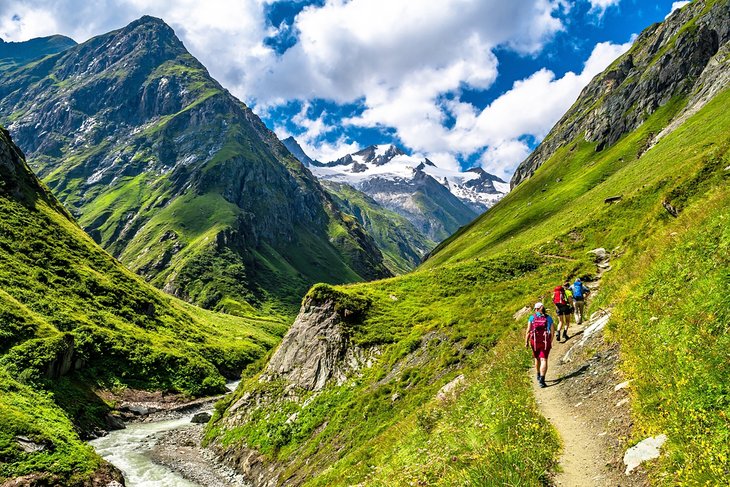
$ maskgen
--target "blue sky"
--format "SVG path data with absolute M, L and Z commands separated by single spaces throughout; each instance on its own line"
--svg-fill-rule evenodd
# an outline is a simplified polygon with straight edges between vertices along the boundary
M 375 143 L 397 143 L 409 151 L 426 156 L 439 165 L 469 167 L 477 165 L 506 178 L 539 142 L 570 105 L 588 81 L 629 48 L 634 36 L 652 23 L 661 21 L 681 2 L 625 0 L 301 0 L 176 0 L 4 0 L 0 6 L 0 38 L 15 40 L 60 33 L 80 41 L 122 26 L 144 14 L 160 17 L 173 27 L 190 51 L 204 63 L 216 79 L 251 107 L 279 137 L 294 135 L 313 157 L 326 161 Z

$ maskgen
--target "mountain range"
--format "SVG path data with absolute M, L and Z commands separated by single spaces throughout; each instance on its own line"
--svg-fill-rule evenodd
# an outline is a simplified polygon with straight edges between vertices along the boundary
M 215 458 L 254 485 L 550 485 L 556 481 L 565 444 L 538 403 L 557 398 L 597 448 L 581 466 L 615 485 L 726 485 L 729 472 L 728 424 L 730 232 L 730 0 L 695 0 L 640 34 L 629 51 L 598 75 L 512 178 L 512 189 L 478 218 L 456 227 L 465 210 L 477 212 L 455 193 L 469 189 L 473 199 L 507 185 L 479 172 L 449 171 L 391 145 L 373 146 L 328 163 L 300 162 L 248 108 L 215 82 L 162 21 L 148 17 L 79 45 L 60 37 L 0 45 L 0 116 L 13 130 L 0 129 L 0 482 L 4 485 L 120 485 L 123 474 L 98 456 L 82 439 L 121 426 L 116 393 L 157 391 L 193 397 L 223 393 L 226 379 L 241 378 L 237 390 L 219 401 L 204 431 L 171 442 L 197 452 L 193 469 Z M 588 326 L 554 348 L 550 361 L 561 361 L 565 375 L 548 370 L 549 389 L 537 389 L 524 329 L 536 301 L 548 302 L 555 286 L 578 277 L 594 289 L 587 303 Z M 647 438 L 666 440 L 653 459 L 627 474 L 624 453 Z M 436 242 L 425 234 L 447 235 L 446 225 L 457 230 L 439 243 L 411 273 L 362 283 L 410 268 Z
M 374 145 L 327 163 L 321 163 L 310 158 L 292 136 L 283 141 L 287 148 L 320 179 L 345 183 L 363 192 L 385 207 L 405 217 L 422 233 L 431 240 L 438 242 L 446 238 L 462 226 L 470 222 L 502 198 L 509 190 L 509 184 L 478 167 L 465 171 L 444 168 L 425 158 L 409 155 L 402 149 L 394 145 Z
M 311 173 L 298 162 L 250 109 L 220 86 L 185 48 L 171 28 L 158 18 L 144 17 L 123 28 L 70 47 L 54 38 L 4 45 L 18 63 L 5 63 L 0 74 L 0 117 L 31 162 L 32 167 L 93 238 L 123 263 L 161 289 L 199 305 L 234 312 L 251 307 L 277 306 L 292 310 L 313 282 L 346 282 L 390 276 L 378 247 L 355 220 L 342 215 Z M 30 51 L 40 54 L 67 47 L 59 52 L 30 61 L 20 54 Z

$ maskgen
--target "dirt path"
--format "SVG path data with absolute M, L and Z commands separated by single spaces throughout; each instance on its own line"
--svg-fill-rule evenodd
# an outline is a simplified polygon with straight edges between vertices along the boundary
M 602 331 L 610 318 L 610 310 L 599 310 L 581 325 L 571 324 L 569 329 L 570 337 L 568 341 L 554 342 L 546 380 L 548 388 L 538 388 L 533 367 L 529 372 L 537 402 L 542 413 L 554 426 L 561 438 L 563 447 L 559 461 L 560 470 L 552 480 L 554 485 L 562 487 L 611 486 L 635 487 L 648 485 L 644 468 L 637 469 L 629 476 L 624 474 L 623 456 L 631 433 L 632 424 L 627 383 L 618 369 L 619 357 L 618 345 L 605 342 Z M 594 281 L 586 284 L 594 295 L 599 291 L 600 279 L 603 273 L 610 270 L 610 257 L 605 251 L 596 253 L 597 274 Z
M 570 346 L 570 341 L 566 344 L 558 343 L 554 346 L 546 381 L 548 388 L 540 389 L 533 377 L 533 387 L 541 412 L 556 428 L 563 443 L 563 449 L 559 462 L 562 470 L 554 480 L 555 486 L 576 487 L 607 485 L 608 477 L 606 469 L 605 447 L 587 420 L 575 410 L 583 405 L 570 400 L 564 390 L 569 382 L 570 376 L 574 371 L 566 365 L 558 363 L 557 357 L 563 356 Z M 570 333 L 582 331 L 585 327 L 574 326 Z

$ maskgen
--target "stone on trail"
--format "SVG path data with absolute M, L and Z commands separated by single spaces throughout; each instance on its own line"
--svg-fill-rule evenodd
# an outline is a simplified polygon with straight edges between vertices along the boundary
M 603 261 L 607 259 L 608 255 L 608 253 L 605 248 L 597 248 L 587 252 L 587 253 L 592 254 L 594 254 L 596 262 L 597 261 Z
M 614 391 L 618 391 L 627 387 L 632 381 L 633 380 L 629 380 L 619 384 L 614 387 Z
M 657 458 L 660 456 L 660 449 L 667 439 L 666 435 L 662 434 L 657 436 L 648 438 L 642 441 L 633 447 L 629 448 L 625 453 L 623 460 L 626 467 L 625 475 L 630 475 L 632 471 L 642 463 L 649 460 Z

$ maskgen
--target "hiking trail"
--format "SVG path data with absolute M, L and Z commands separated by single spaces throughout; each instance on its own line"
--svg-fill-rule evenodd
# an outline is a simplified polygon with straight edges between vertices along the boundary
M 609 486 L 647 486 L 644 469 L 639 468 L 630 476 L 624 475 L 623 455 L 630 437 L 632 424 L 627 385 L 618 370 L 618 346 L 603 341 L 603 329 L 610 319 L 610 310 L 602 310 L 594 313 L 579 326 L 571 316 L 568 341 L 553 342 L 545 388 L 540 388 L 535 379 L 534 367 L 530 368 L 529 375 L 540 411 L 556 429 L 563 445 L 557 474 L 551 480 L 552 485 L 564 487 Z M 609 255 L 605 252 L 596 254 L 597 272 L 596 279 L 586 284 L 594 296 L 598 290 L 602 274 L 610 269 Z M 553 309 L 548 311 L 553 315 L 557 327 L 557 319 Z

